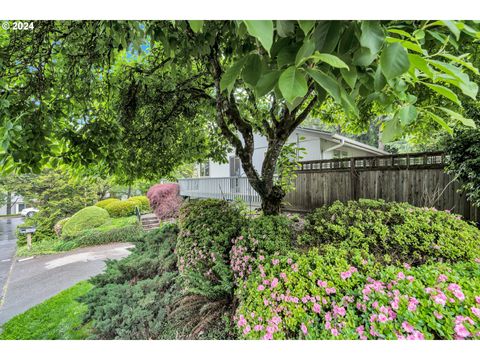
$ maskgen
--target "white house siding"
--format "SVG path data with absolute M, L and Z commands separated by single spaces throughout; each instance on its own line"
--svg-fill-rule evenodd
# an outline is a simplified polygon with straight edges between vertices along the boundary
M 332 159 L 334 156 L 334 151 L 324 151 L 335 146 L 339 145 L 339 142 L 334 142 L 323 138 L 317 133 L 308 130 L 298 129 L 289 138 L 288 143 L 297 143 L 297 138 L 300 138 L 299 147 L 304 148 L 306 152 L 302 152 L 303 158 L 299 161 L 324 160 Z M 265 152 L 267 148 L 267 141 L 265 137 L 255 134 L 254 138 L 255 144 L 255 150 L 253 156 L 253 163 L 255 168 L 259 171 L 261 170 Z M 229 163 L 223 164 L 210 162 L 210 172 L 209 177 L 230 177 L 230 168 Z M 336 149 L 347 153 L 347 157 L 372 156 L 372 152 L 355 148 L 346 143 L 343 146 Z M 235 154 L 232 152 L 227 155 L 227 160 Z M 245 176 L 242 168 L 241 170 L 241 176 Z
M 24 206 L 23 198 L 21 196 L 13 195 L 12 198 L 12 203 L 11 212 L 10 212 L 12 215 L 20 213 Z M 7 215 L 7 206 L 5 205 L 0 207 L 0 215 Z

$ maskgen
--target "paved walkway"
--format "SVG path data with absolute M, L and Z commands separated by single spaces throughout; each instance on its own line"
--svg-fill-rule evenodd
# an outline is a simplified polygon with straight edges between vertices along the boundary
M 7 283 L 4 302 L 0 307 L 0 324 L 4 323 L 16 315 L 53 296 L 63 290 L 72 286 L 81 280 L 85 280 L 102 272 L 105 267 L 105 259 L 119 259 L 127 256 L 132 245 L 127 243 L 114 243 L 106 245 L 78 249 L 65 253 L 39 256 L 32 258 L 17 259 L 13 265 L 13 270 Z

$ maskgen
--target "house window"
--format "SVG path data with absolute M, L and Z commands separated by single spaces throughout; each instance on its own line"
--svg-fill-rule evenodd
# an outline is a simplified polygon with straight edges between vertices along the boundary
M 210 172 L 209 163 L 207 160 L 207 162 L 199 164 L 199 176 L 202 177 L 208 177 L 210 176 Z
M 334 150 L 333 153 L 333 157 L 334 159 L 347 158 L 348 156 L 348 152 L 346 151 L 338 150 Z

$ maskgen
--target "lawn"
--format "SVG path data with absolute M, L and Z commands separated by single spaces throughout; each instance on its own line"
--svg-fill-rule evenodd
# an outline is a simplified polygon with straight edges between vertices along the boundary
M 68 340 L 85 339 L 89 334 L 88 327 L 82 325 L 82 321 L 84 314 L 87 310 L 87 306 L 76 301 L 81 296 L 87 293 L 94 285 L 83 281 L 60 293 L 40 304 L 13 318 L 3 325 L 3 331 L 0 335 L 0 340 L 46 340 L 61 339 Z

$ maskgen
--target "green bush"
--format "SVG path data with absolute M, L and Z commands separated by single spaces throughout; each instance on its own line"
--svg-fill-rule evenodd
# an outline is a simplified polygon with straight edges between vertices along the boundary
M 104 209 L 95 206 L 91 206 L 83 209 L 74 214 L 64 225 L 62 230 L 63 236 L 72 236 L 82 231 L 87 229 L 91 229 L 99 226 L 103 224 L 109 220 L 109 216 L 108 212 Z
M 180 210 L 179 222 L 180 232 L 177 243 L 176 250 L 179 260 L 178 267 L 181 273 L 185 275 L 186 287 L 192 291 L 213 299 L 222 297 L 232 292 L 232 274 L 229 263 L 229 253 L 232 245 L 232 241 L 238 234 L 245 221 L 237 207 L 223 200 L 208 199 L 187 202 Z
M 326 251 L 321 255 L 314 249 L 305 254 L 294 253 L 279 257 L 271 256 L 260 262 L 246 282 L 239 289 L 240 304 L 235 319 L 239 335 L 248 339 L 432 339 L 480 339 L 480 281 L 480 265 L 473 262 L 467 263 L 422 265 L 418 267 L 382 266 L 358 250 L 349 250 L 328 246 Z
M 130 225 L 124 227 L 113 229 L 106 231 L 100 231 L 96 229 L 90 229 L 82 231 L 71 236 L 64 237 L 65 242 L 57 248 L 59 250 L 64 251 L 69 250 L 75 247 L 89 246 L 98 245 L 116 242 L 131 242 L 136 240 L 138 236 L 142 234 L 143 232 L 142 228 L 137 225 Z
M 371 200 L 361 200 L 344 203 L 336 202 L 330 206 L 321 207 L 306 218 L 305 233 L 298 238 L 301 246 L 322 246 L 326 244 L 333 244 L 339 248 L 354 248 L 366 250 L 375 256 L 378 261 L 387 264 L 400 264 L 405 262 L 415 265 L 431 262 L 447 262 L 468 261 L 480 257 L 480 230 L 450 213 L 433 209 L 418 208 L 405 203 L 388 202 Z
M 133 202 L 138 206 L 142 213 L 149 212 L 150 212 L 150 203 L 147 197 L 145 196 L 133 196 L 135 197 L 131 197 L 127 200 Z
M 132 215 L 136 214 L 135 213 L 135 207 L 137 206 L 138 202 L 126 200 L 122 200 L 122 201 L 111 202 L 111 203 L 105 206 L 105 210 L 113 217 L 124 217 Z
M 115 202 L 117 202 L 122 201 L 116 198 L 109 198 L 102 200 L 96 203 L 95 206 L 100 207 L 104 209 L 106 209 L 107 206 Z
M 282 254 L 291 249 L 294 241 L 293 222 L 287 217 L 280 214 L 275 216 L 259 216 L 254 218 L 248 219 L 242 228 L 238 237 L 233 240 L 233 245 L 230 254 L 231 267 L 234 273 L 236 279 L 241 278 L 246 278 L 251 271 L 253 264 L 259 256 L 278 254 Z

